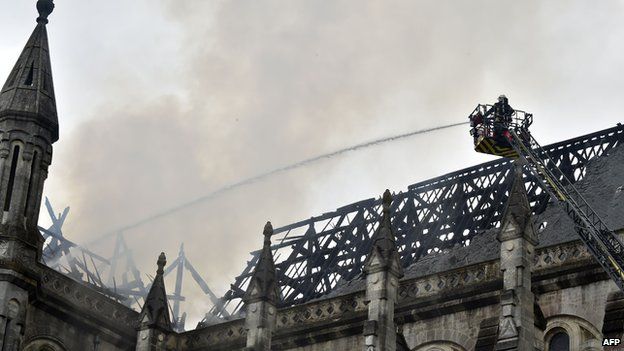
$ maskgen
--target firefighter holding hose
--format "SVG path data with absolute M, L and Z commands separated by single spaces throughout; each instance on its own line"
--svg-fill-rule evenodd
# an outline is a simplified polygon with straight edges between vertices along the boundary
M 509 104 L 508 99 L 505 95 L 500 95 L 497 102 L 485 113 L 485 118 L 493 114 L 494 124 L 493 122 L 494 130 L 494 137 L 499 140 L 504 138 L 503 132 L 507 129 L 509 125 L 512 121 L 512 116 L 515 111 Z

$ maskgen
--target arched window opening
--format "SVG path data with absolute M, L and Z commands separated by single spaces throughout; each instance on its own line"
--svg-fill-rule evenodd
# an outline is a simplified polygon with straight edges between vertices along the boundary
M 569 336 L 566 332 L 560 331 L 559 331 L 552 336 L 549 342 L 549 351 L 570 351 L 570 343 Z
M 33 190 L 35 191 L 38 189 L 33 189 L 33 182 L 36 176 L 35 171 L 36 173 L 38 159 L 37 158 L 38 155 L 36 151 L 35 151 L 33 155 L 30 171 L 30 177 L 27 189 L 25 204 L 24 209 L 24 216 L 28 215 L 27 214 L 31 199 Z
M 34 74 L 34 62 L 33 60 L 29 69 L 29 72 L 24 83 L 25 85 L 29 86 L 33 86 Z
M 63 351 L 66 349 L 62 345 L 57 342 L 46 337 L 47 338 L 42 338 L 34 340 L 27 345 L 23 350 L 26 351 Z
M 20 148 L 19 145 L 16 145 L 13 150 L 13 154 L 7 187 L 7 193 L 5 199 L 4 207 L 4 211 L 9 211 L 10 207 L 15 178 L 17 166 L 19 159 Z
M 465 348 L 459 346 L 456 344 L 452 342 L 444 341 L 440 341 L 432 343 L 427 343 L 427 344 L 416 348 L 415 350 L 418 351 L 463 351 L 464 349 Z

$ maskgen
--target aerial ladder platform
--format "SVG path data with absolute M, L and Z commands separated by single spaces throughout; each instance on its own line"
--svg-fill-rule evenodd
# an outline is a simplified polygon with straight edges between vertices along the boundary
M 532 114 L 512 109 L 509 105 L 506 97 L 501 96 L 495 105 L 478 105 L 469 117 L 471 124 L 471 134 L 474 139 L 475 151 L 515 159 L 519 158 L 525 161 L 530 171 L 537 179 L 539 184 L 562 209 L 567 213 L 574 223 L 575 230 L 592 255 L 619 288 L 624 292 L 624 245 L 615 232 L 608 227 L 572 183 L 530 133 L 529 128 L 533 121 Z

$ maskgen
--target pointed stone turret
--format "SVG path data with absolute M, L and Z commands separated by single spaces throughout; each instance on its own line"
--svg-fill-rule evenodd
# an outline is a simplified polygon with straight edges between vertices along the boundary
M 503 279 L 503 292 L 501 296 L 501 309 L 496 350 L 533 350 L 536 334 L 534 323 L 534 295 L 531 291 L 531 272 L 534 255 L 534 248 L 537 243 L 537 239 L 532 220 L 531 211 L 523 180 L 522 164 L 517 160 L 513 164 L 514 177 L 508 200 L 501 223 L 501 228 L 497 238 L 501 242 L 500 263 Z
M 36 269 L 43 241 L 37 226 L 43 188 L 52 155 L 52 143 L 58 139 L 58 122 L 51 71 L 46 25 L 54 7 L 52 0 L 38 0 L 37 5 L 38 12 L 37 25 L 0 92 L 0 205 L 2 209 L 0 213 L 0 268 L 4 273 L 0 279 L 0 331 L 0 348 L 5 351 L 21 350 L 20 342 L 24 336 L 26 311 L 29 305 L 31 296 L 35 296 L 36 285 L 40 274 Z
M 166 257 L 164 253 L 161 253 L 157 261 L 157 271 L 149 292 L 146 298 L 140 314 L 139 320 L 137 344 L 136 351 L 158 351 L 167 349 L 168 336 L 172 333 L 172 325 L 164 282 L 164 268 L 166 264 Z
M 269 351 L 271 348 L 271 341 L 272 335 L 275 329 L 276 321 L 277 305 L 279 298 L 279 293 L 278 284 L 275 266 L 271 248 L 271 237 L 273 233 L 273 229 L 271 223 L 267 222 L 263 230 L 264 240 L 263 247 L 246 292 L 243 298 L 246 310 L 246 317 L 245 324 L 247 331 L 247 341 L 245 350 L 254 351 Z
M 157 271 L 149 292 L 145 300 L 141 313 L 141 326 L 155 327 L 163 330 L 170 331 L 171 329 L 171 320 L 169 312 L 163 274 L 166 263 L 166 257 L 163 251 L 159 256 L 157 263 Z
M 265 301 L 277 304 L 279 296 L 279 292 L 277 283 L 275 266 L 271 249 L 271 237 L 273 233 L 271 222 L 267 222 L 263 232 L 264 238 L 263 247 L 246 292 L 244 296 L 243 301 L 247 304 L 259 301 Z
M 502 219 L 501 226 L 502 229 L 498 236 L 499 240 L 505 240 L 518 235 L 524 236 L 528 240 L 536 244 L 537 240 L 533 226 L 532 217 L 532 213 L 525 188 L 522 173 L 522 166 L 520 161 L 515 161 L 513 166 L 514 172 L 512 186 Z
M 372 238 L 372 247 L 364 263 L 363 271 L 367 274 L 383 270 L 389 270 L 399 277 L 403 277 L 403 268 L 400 262 L 400 258 L 396 244 L 396 240 L 394 235 L 394 231 L 391 225 L 391 220 L 390 207 L 393 199 L 389 190 L 386 190 L 382 197 L 382 217 L 378 228 Z
M 13 237 L 35 250 L 40 247 L 42 239 L 37 229 L 38 218 L 43 188 L 52 156 L 52 145 L 58 138 L 58 120 L 53 86 L 46 25 L 54 7 L 52 0 L 40 0 L 36 3 L 39 14 L 36 26 L 0 93 L 0 206 L 2 206 L 0 236 Z
M 58 140 L 58 120 L 52 75 L 46 26 L 48 19 L 54 8 L 53 0 L 38 0 L 37 7 L 39 14 L 36 26 L 14 67 L 0 92 L 0 121 L 7 118 L 32 121 L 48 132 L 52 143 Z
M 368 319 L 365 323 L 364 329 L 365 343 L 362 349 L 366 351 L 373 349 L 377 351 L 394 351 L 397 347 L 397 330 L 394 320 L 394 309 L 398 299 L 398 290 L 399 280 L 403 275 L 403 271 L 391 221 L 391 215 L 390 211 L 392 200 L 392 196 L 389 190 L 385 190 L 382 199 L 382 215 L 378 229 L 373 236 L 371 249 L 364 263 L 363 270 L 366 276 L 366 299 L 368 303 Z

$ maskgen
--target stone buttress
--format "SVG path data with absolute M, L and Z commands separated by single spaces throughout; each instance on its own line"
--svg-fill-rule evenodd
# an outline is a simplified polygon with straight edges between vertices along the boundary
M 534 295 L 531 290 L 531 272 L 537 239 L 536 233 L 532 221 L 531 212 L 522 176 L 522 166 L 517 160 L 513 168 L 515 175 L 497 239 L 501 242 L 500 265 L 503 277 L 503 290 L 501 296 L 501 312 L 496 346 L 496 350 L 533 350 L 535 346 L 534 305 Z
M 392 202 L 392 196 L 387 189 L 383 194 L 382 201 L 383 211 L 379 226 L 372 238 L 372 247 L 364 263 L 363 271 L 366 276 L 366 300 L 368 304 L 368 318 L 364 325 L 364 340 L 363 351 L 394 351 L 397 347 L 397 328 L 394 321 L 394 310 L 397 303 L 399 280 L 403 275 L 403 271 L 390 219 L 390 206 Z
M 267 222 L 264 228 L 264 241 L 262 250 L 245 294 L 243 298 L 246 313 L 245 322 L 245 328 L 247 332 L 246 346 L 245 350 L 254 351 L 271 351 L 271 340 L 276 328 L 277 305 L 279 298 L 279 293 L 275 265 L 271 249 L 271 237 L 273 233 L 273 229 L 271 223 Z

